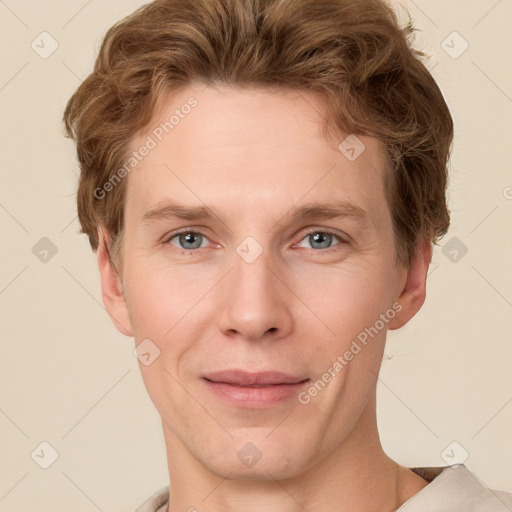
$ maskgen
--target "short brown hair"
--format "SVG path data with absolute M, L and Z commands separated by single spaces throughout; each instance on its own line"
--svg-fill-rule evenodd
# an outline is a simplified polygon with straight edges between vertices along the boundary
M 447 231 L 450 219 L 446 203 L 447 167 L 453 136 L 453 121 L 440 89 L 420 58 L 426 54 L 413 48 L 411 37 L 415 30 L 410 17 L 402 29 L 393 8 L 382 0 L 155 0 L 116 24 L 105 35 L 93 70 L 69 100 L 63 116 L 67 134 L 76 141 L 78 159 L 81 170 L 77 194 L 78 215 L 83 233 L 87 234 L 92 248 L 96 250 L 99 244 L 98 227 L 103 226 L 109 235 L 114 263 L 121 264 L 120 243 L 122 237 L 126 179 L 121 182 L 103 198 L 98 199 L 94 192 L 111 178 L 123 164 L 132 137 L 148 124 L 164 91 L 176 90 L 196 81 L 226 85 L 291 89 L 320 93 L 328 102 L 325 126 L 349 133 L 370 135 L 380 140 L 386 149 L 386 196 L 393 220 L 397 264 L 410 266 L 419 242 L 426 239 L 436 243 Z

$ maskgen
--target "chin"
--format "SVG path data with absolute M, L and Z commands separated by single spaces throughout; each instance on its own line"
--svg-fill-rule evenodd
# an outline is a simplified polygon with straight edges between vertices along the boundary
M 242 441 L 233 441 L 227 446 L 223 446 L 222 453 L 210 454 L 210 459 L 199 461 L 212 472 L 224 478 L 232 480 L 262 481 L 273 480 L 284 480 L 297 477 L 313 465 L 313 453 L 304 450 L 304 443 L 294 443 L 292 436 L 288 436 L 288 443 L 282 437 L 270 440 L 263 437 L 257 438 L 252 442 L 249 436 L 245 436 Z

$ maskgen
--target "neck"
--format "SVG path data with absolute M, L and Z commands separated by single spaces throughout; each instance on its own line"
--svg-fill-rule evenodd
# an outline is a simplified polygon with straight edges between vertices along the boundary
M 269 471 L 268 478 L 261 480 L 236 480 L 220 477 L 195 459 L 163 421 L 163 426 L 166 445 L 171 488 L 168 512 L 182 511 L 237 512 L 263 512 L 279 510 L 283 512 L 302 512 L 306 510 L 321 510 L 325 512 L 377 512 L 395 511 L 414 494 L 427 484 L 423 479 L 391 460 L 383 451 L 378 434 L 375 409 L 375 396 L 369 402 L 349 436 L 325 456 L 295 477 L 284 480 L 275 480 Z

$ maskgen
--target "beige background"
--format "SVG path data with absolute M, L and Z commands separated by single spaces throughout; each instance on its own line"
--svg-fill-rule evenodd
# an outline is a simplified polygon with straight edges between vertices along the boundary
M 0 68 L 1 156 L 0 220 L 2 229 L 0 292 L 2 336 L 0 366 L 0 511 L 130 511 L 168 480 L 160 420 L 144 388 L 133 351 L 133 340 L 118 334 L 103 308 L 95 258 L 84 235 L 78 235 L 74 195 L 78 175 L 72 143 L 62 137 L 60 120 L 66 100 L 92 68 L 94 55 L 106 28 L 144 2 L 132 0 L 0 0 L 0 36 L 2 63 Z M 421 312 L 402 331 L 390 334 L 379 386 L 379 421 L 384 449 L 399 462 L 408 466 L 439 465 L 467 456 L 465 463 L 488 487 L 512 491 L 512 271 L 512 192 L 511 153 L 512 75 L 510 66 L 512 5 L 510 0 L 466 1 L 419 0 L 405 2 L 419 29 L 416 45 L 431 54 L 429 66 L 441 86 L 455 119 L 456 133 L 450 184 L 451 230 L 436 251 L 430 272 L 427 302 Z M 58 251 L 43 263 L 37 256 L 41 237 L 49 238 Z M 59 44 L 56 52 L 44 59 L 30 47 L 35 39 L 39 52 L 51 50 L 50 36 L 38 36 L 45 30 Z M 42 442 L 51 443 L 59 457 L 47 470 L 40 467 L 52 453 Z M 455 58 L 467 40 L 468 50 Z

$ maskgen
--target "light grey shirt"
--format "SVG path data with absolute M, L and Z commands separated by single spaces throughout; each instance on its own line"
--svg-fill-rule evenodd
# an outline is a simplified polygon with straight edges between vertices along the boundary
M 446 467 L 409 468 L 430 483 L 413 496 L 395 512 L 512 512 L 512 494 L 502 491 L 489 490 L 461 463 Z M 169 485 L 158 490 L 145 501 L 135 512 L 166 512 L 169 499 Z

